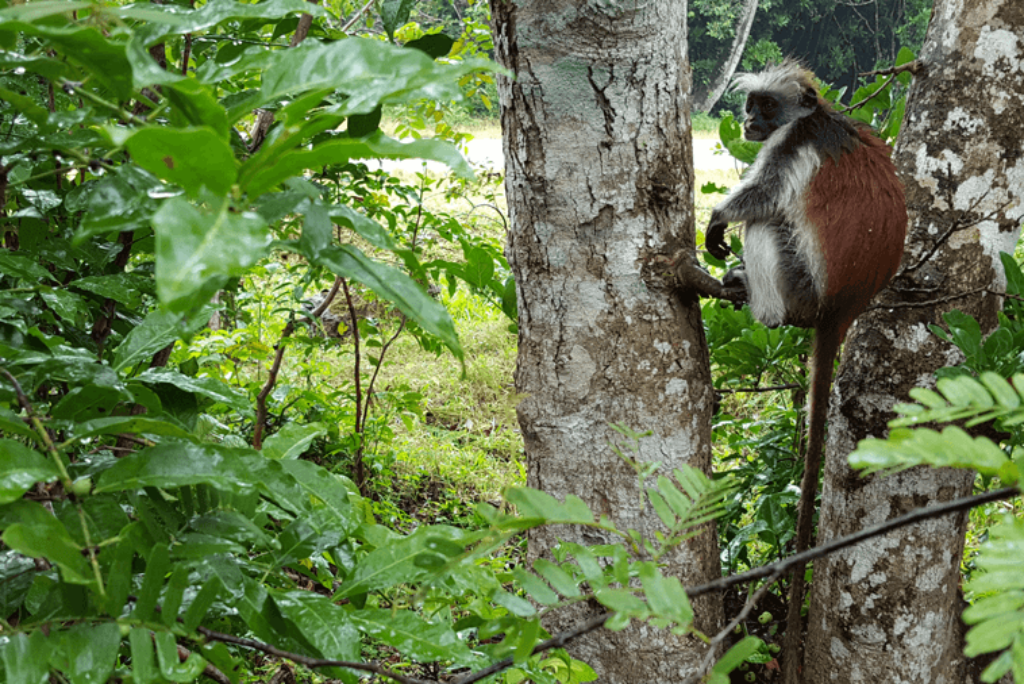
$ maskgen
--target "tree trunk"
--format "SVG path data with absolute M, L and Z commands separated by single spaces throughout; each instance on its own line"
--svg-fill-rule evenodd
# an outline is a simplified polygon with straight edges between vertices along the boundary
M 861 477 L 847 466 L 846 457 L 861 437 L 884 435 L 893 403 L 907 400 L 909 388 L 930 382 L 936 368 L 960 362 L 959 353 L 926 330 L 929 323 L 942 324 L 941 314 L 955 308 L 975 316 L 986 333 L 995 327 L 1002 299 L 979 289 L 1004 290 L 1005 276 L 998 254 L 1014 250 L 1024 209 L 1024 43 L 1024 6 L 1017 0 L 937 0 L 922 55 L 927 71 L 915 78 L 893 160 L 906 187 L 910 220 L 907 249 L 901 270 L 890 289 L 881 295 L 881 306 L 861 317 L 847 343 L 830 416 L 831 435 L 820 512 L 819 543 L 918 508 L 970 493 L 974 475 L 960 470 L 917 469 L 893 476 Z M 958 683 L 965 681 L 960 625 L 961 599 L 958 586 L 967 515 L 958 515 L 903 529 L 815 563 L 805 667 L 807 683 Z
M 694 111 L 708 113 L 715 106 L 726 90 L 741 60 L 748 39 L 750 34 L 758 5 L 758 0 L 744 0 L 736 28 L 735 36 L 728 55 L 707 90 L 699 89 L 695 94 Z
M 639 273 L 646 256 L 694 245 L 692 149 L 688 107 L 690 75 L 686 53 L 686 2 L 656 0 L 640 3 L 582 3 L 565 0 L 491 0 L 496 58 L 515 74 L 515 80 L 499 79 L 510 224 L 508 253 L 517 281 L 520 335 L 516 389 L 525 396 L 517 409 L 527 452 L 529 484 L 561 498 L 570 493 L 583 497 L 597 515 L 607 515 L 622 528 L 634 528 L 651 537 L 661 525 L 651 507 L 641 508 L 636 473 L 609 446 L 622 440 L 609 424 L 618 423 L 653 434 L 640 440 L 639 461 L 661 461 L 663 474 L 684 462 L 709 472 L 711 393 L 707 345 L 696 300 L 685 302 L 646 290 Z M 678 682 L 695 670 L 706 646 L 692 637 L 681 638 L 643 625 L 620 632 L 600 631 L 572 644 L 570 651 L 596 668 L 604 683 Z M 667 557 L 667 570 L 689 585 L 719 576 L 719 562 L 712 526 Z M 612 541 L 590 530 L 543 528 L 529 538 L 530 562 L 562 540 L 590 544 Z M 721 619 L 718 597 L 697 601 L 698 628 L 712 630 Z M 556 632 L 594 613 L 594 608 L 581 604 L 545 622 L 548 630 Z

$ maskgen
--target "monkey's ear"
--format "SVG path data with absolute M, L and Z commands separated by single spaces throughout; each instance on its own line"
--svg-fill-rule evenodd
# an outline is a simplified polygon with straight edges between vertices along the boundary
M 818 94 L 816 90 L 812 87 L 806 87 L 802 94 L 800 102 L 801 107 L 806 108 L 812 108 L 817 104 Z

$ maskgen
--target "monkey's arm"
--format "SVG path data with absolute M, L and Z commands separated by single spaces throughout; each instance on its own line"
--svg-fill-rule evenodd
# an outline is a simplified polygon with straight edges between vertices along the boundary
M 719 225 L 735 222 L 761 222 L 781 218 L 785 207 L 793 205 L 798 200 L 796 188 L 804 188 L 818 166 L 818 157 L 811 148 L 800 148 L 787 159 L 783 158 L 776 148 L 765 148 L 746 175 L 714 209 L 709 224 L 708 233 L 719 232 Z
M 645 282 L 654 289 L 668 287 L 686 295 L 696 295 L 701 297 L 717 299 L 741 304 L 747 301 L 747 291 L 742 282 L 731 282 L 727 285 L 713 276 L 701 267 L 697 259 L 696 253 L 690 250 L 682 250 L 672 257 L 658 256 L 651 260 L 643 275 Z

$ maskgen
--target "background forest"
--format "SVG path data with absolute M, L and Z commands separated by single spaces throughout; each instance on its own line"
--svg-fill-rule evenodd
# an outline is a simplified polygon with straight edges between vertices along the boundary
M 0 485 L 0 679 L 14 683 L 339 681 L 585 682 L 597 675 L 548 638 L 540 619 L 560 607 L 593 599 L 612 612 L 609 629 L 640 619 L 681 634 L 693 628 L 688 589 L 662 573 L 657 561 L 710 519 L 718 520 L 723 577 L 785 558 L 794 530 L 809 332 L 795 328 L 765 329 L 743 311 L 707 303 L 703 311 L 720 405 L 714 424 L 716 478 L 688 469 L 660 473 L 633 460 L 641 434 L 621 425 L 614 450 L 633 465 L 666 532 L 648 539 L 591 513 L 579 498 L 560 502 L 524 486 L 526 467 L 515 411 L 516 287 L 503 251 L 508 223 L 501 169 L 472 168 L 458 151 L 473 133 L 495 135 L 497 103 L 488 6 L 461 0 L 97 3 L 0 1 Z M 998 442 L 932 440 L 923 429 L 865 447 L 859 465 L 873 472 L 926 463 L 979 469 L 978 492 L 1019 480 L 1024 275 L 1007 255 L 1010 298 L 998 332 L 983 340 L 975 319 L 955 312 L 932 331 L 960 348 L 963 362 L 942 371 L 943 384 L 902 407 L 904 423 L 1001 420 Z M 761 0 L 739 68 L 753 70 L 782 55 L 800 55 L 864 119 L 895 137 L 909 78 L 858 77 L 859 73 L 912 58 L 923 41 L 930 1 Z M 1024 586 L 1013 549 L 1024 542 L 1020 497 L 978 505 L 963 564 L 968 601 L 976 601 L 969 654 L 1002 653 L 980 664 L 991 681 L 1012 669 L 1024 681 Z M 769 582 L 757 613 L 745 607 L 746 585 L 727 594 L 730 654 L 706 667 L 707 681 L 775 681 L 785 587 Z M 729 53 L 743 3 L 693 0 L 689 44 L 696 88 L 709 84 Z M 698 119 L 696 136 L 720 138 L 738 170 L 696 172 L 697 225 L 757 151 L 741 141 L 728 95 L 713 118 Z M 618 546 L 565 546 L 556 559 L 525 563 L 525 531 L 544 524 L 583 524 L 617 535 Z M 444 163 L 452 174 L 417 168 L 414 158 Z

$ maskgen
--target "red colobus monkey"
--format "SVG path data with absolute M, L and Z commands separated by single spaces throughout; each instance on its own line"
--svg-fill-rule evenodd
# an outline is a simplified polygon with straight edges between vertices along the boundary
M 907 219 L 903 189 L 890 158 L 890 150 L 868 127 L 835 111 L 819 94 L 813 75 L 792 59 L 757 74 L 743 74 L 735 79 L 735 88 L 747 92 L 744 138 L 765 143 L 744 177 L 714 209 L 706 235 L 706 249 L 720 259 L 729 253 L 723 234 L 729 222 L 745 222 L 743 266 L 727 273 L 722 283 L 728 288 L 745 289 L 753 316 L 767 326 L 793 325 L 815 329 L 809 405 L 809 436 L 798 513 L 796 552 L 809 548 L 832 370 L 842 340 L 853 321 L 896 273 L 903 251 Z M 800 565 L 793 576 L 785 647 L 787 683 L 798 666 L 804 568 Z

